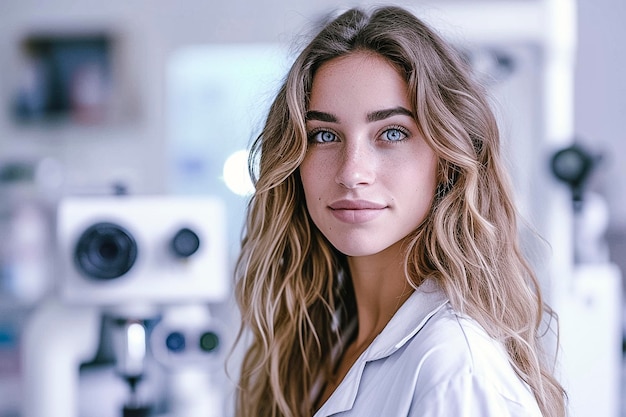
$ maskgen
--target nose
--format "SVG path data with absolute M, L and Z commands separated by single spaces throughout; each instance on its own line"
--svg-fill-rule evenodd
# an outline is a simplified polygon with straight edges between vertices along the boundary
M 335 179 L 336 183 L 346 188 L 351 189 L 374 183 L 375 177 L 375 166 L 376 164 L 374 152 L 367 143 L 349 142 L 348 140 L 343 147 L 339 161 Z

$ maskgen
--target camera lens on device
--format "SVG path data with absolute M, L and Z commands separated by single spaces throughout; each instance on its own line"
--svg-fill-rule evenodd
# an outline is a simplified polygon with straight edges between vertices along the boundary
M 90 277 L 100 279 L 112 279 L 120 277 L 130 270 L 137 258 L 137 246 L 134 239 L 130 233 L 120 226 L 112 223 L 97 223 L 86 229 L 80 237 L 75 249 L 75 263 L 81 272 Z

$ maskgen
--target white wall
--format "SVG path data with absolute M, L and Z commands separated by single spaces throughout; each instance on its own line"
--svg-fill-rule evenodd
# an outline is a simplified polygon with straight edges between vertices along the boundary
M 626 229 L 626 130 L 623 125 L 626 115 L 626 78 L 623 73 L 626 62 L 626 49 L 623 44 L 626 37 L 626 2 L 622 0 L 579 0 L 579 33 L 576 75 L 575 128 L 578 135 L 593 148 L 604 153 L 604 158 L 598 175 L 594 180 L 595 187 L 605 195 L 608 200 L 612 214 L 611 225 L 614 229 Z

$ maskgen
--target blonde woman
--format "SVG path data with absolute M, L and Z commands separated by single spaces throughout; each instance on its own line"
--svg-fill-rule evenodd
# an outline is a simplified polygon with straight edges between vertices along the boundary
M 269 112 L 264 129 L 254 144 L 250 167 L 256 170 L 256 191 L 250 203 L 240 259 L 237 266 L 237 296 L 243 319 L 242 332 L 252 335 L 242 366 L 236 413 L 238 417 L 283 416 L 442 416 L 541 416 L 565 416 L 564 391 L 552 375 L 542 354 L 539 327 L 545 309 L 536 279 L 519 250 L 516 212 L 500 157 L 498 129 L 485 95 L 455 51 L 425 24 L 403 9 L 387 6 L 368 13 L 354 8 L 326 24 L 296 59 Z

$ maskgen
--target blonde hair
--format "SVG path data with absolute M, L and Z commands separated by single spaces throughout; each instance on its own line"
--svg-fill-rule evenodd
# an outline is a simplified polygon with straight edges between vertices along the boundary
M 332 363 L 329 352 L 340 343 L 346 318 L 354 314 L 355 302 L 345 256 L 336 251 L 312 223 L 306 208 L 298 168 L 308 150 L 304 117 L 315 71 L 324 62 L 357 51 L 371 51 L 381 55 L 406 75 L 415 118 L 422 134 L 439 158 L 437 194 L 427 220 L 409 237 L 406 255 L 406 277 L 414 288 L 426 277 L 434 277 L 448 295 L 454 308 L 476 319 L 492 337 L 503 342 L 516 373 L 530 386 L 545 417 L 565 416 L 565 393 L 551 373 L 542 353 L 539 329 L 545 308 L 537 280 L 518 247 L 517 215 L 500 155 L 499 130 L 483 89 L 470 77 L 470 69 L 452 48 L 415 16 L 398 7 L 381 7 L 370 14 L 355 8 L 328 22 L 297 58 L 271 107 L 263 130 L 253 145 L 250 163 L 257 189 L 250 202 L 241 253 L 236 267 L 236 294 L 243 320 L 241 335 L 248 330 L 253 338 L 242 363 L 236 416 L 311 416 L 315 399 L 310 398 L 317 378 L 330 374 Z

